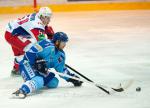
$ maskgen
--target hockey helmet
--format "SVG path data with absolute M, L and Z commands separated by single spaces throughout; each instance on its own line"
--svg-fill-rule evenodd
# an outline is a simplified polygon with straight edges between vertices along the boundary
M 66 33 L 62 32 L 56 32 L 53 37 L 52 40 L 54 42 L 58 41 L 56 40 L 64 42 L 68 42 L 68 37 Z
M 46 7 L 42 7 L 40 8 L 38 13 L 39 17 L 42 16 L 46 16 L 51 17 L 52 15 L 52 10 L 50 8 Z

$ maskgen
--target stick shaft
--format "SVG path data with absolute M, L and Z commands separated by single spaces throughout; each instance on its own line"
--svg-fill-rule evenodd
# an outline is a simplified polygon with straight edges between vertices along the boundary
M 64 65 L 67 67 L 82 77 L 88 81 L 92 83 L 94 83 L 96 87 L 100 88 L 102 90 L 108 94 L 110 94 L 110 92 L 104 88 L 109 88 L 109 87 L 101 85 L 99 85 L 95 84 L 96 83 L 95 82 L 85 76 L 70 66 L 66 64 Z M 113 89 L 114 91 L 121 92 L 125 90 L 121 87 L 117 89 L 115 88 L 110 88 Z
M 91 82 L 95 82 L 93 81 L 82 74 L 78 72 L 78 71 L 74 69 L 70 66 L 66 64 L 64 65 L 67 67 L 82 77 Z
M 108 94 L 110 94 L 110 92 L 105 89 L 97 84 L 93 82 L 87 81 L 86 79 L 82 79 L 68 75 L 63 73 L 58 72 L 54 71 L 56 72 L 53 71 L 53 72 L 49 70 L 48 71 L 63 77 L 73 78 L 72 79 L 84 82 L 88 83 L 97 87 Z

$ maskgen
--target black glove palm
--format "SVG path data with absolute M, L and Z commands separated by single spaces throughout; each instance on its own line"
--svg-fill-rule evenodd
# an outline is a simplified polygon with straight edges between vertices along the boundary
M 83 82 L 81 81 L 70 78 L 66 81 L 69 82 L 73 83 L 75 87 L 77 87 L 81 86 Z M 74 77 L 78 78 L 80 77 L 76 76 Z
M 36 70 L 42 73 L 45 73 L 46 75 L 47 71 L 46 61 L 43 59 L 38 58 L 35 62 L 35 65 L 34 66 Z

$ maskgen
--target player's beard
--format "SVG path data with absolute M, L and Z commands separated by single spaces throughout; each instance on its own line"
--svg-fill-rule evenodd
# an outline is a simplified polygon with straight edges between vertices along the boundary
M 57 41 L 57 43 L 55 43 L 56 48 L 59 50 L 63 50 L 66 45 L 67 44 L 62 44 L 61 41 Z

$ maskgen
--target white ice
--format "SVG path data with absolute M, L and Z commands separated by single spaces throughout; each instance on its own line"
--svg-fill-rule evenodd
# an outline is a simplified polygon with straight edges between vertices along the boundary
M 10 72 L 12 68 L 13 62 L 13 54 L 10 45 L 5 41 L 4 36 L 5 30 L 5 26 L 9 21 L 17 18 L 23 16 L 23 14 L 19 15 L 13 14 L 0 15 L 0 60 L 0 108 L 66 108 L 132 108 L 150 108 L 150 42 L 150 11 L 141 10 L 137 11 L 105 11 L 83 12 L 54 13 L 51 23 L 55 31 L 62 31 L 66 32 L 69 36 L 70 40 L 65 49 L 66 53 L 67 59 L 66 63 L 70 65 L 79 71 L 99 84 L 103 84 L 109 86 L 117 86 L 121 82 L 125 82 L 131 79 L 135 82 L 124 92 L 120 93 L 116 93 L 112 95 L 107 95 L 102 91 L 95 87 L 89 84 L 85 83 L 79 88 L 75 88 L 71 85 L 60 79 L 60 86 L 56 89 L 45 89 L 38 91 L 35 93 L 22 100 L 11 99 L 11 93 L 20 87 L 22 82 L 23 82 L 21 77 L 10 77 Z M 141 87 L 141 92 L 136 92 L 136 87 Z

